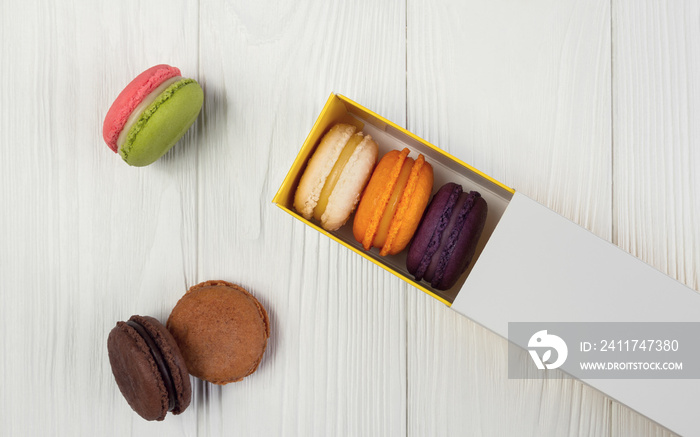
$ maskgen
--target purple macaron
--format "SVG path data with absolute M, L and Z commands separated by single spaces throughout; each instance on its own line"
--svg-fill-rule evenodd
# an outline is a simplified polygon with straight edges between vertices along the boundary
M 438 190 L 431 202 L 409 248 L 407 259 L 407 269 L 419 281 L 425 279 L 434 289 L 446 290 L 452 287 L 466 269 L 474 254 L 486 220 L 487 212 L 487 204 L 477 191 L 464 192 L 460 185 L 453 183 L 447 183 Z

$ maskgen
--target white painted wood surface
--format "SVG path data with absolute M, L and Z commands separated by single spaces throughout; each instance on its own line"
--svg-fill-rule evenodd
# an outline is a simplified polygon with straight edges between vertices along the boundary
M 610 21 L 608 1 L 592 2 L 455 2 L 437 7 L 431 1 L 413 1 L 408 7 L 408 129 L 591 230 L 604 238 L 610 237 Z M 461 430 L 469 430 L 466 435 L 517 435 L 522 436 L 607 435 L 610 420 L 609 405 L 605 396 L 577 381 L 511 380 L 507 378 L 507 341 L 421 295 L 410 293 L 407 302 L 407 341 L 409 426 L 412 435 L 458 435 Z M 426 410 L 436 414 L 423 415 Z
M 666 430 L 576 381 L 513 381 L 506 379 L 506 342 L 279 211 L 269 203 L 330 91 L 343 93 L 552 208 L 697 290 L 700 265 L 698 117 L 700 52 L 700 11 L 696 2 L 581 1 L 470 1 L 310 2 L 201 0 L 194 2 L 42 2 L 37 0 L 0 2 L 0 277 L 4 282 L 0 312 L 0 435 L 534 435 L 670 435 Z M 106 354 L 106 335 L 115 322 L 138 312 L 164 319 L 188 286 L 215 277 L 247 286 L 270 311 L 273 331 L 270 347 L 257 373 L 242 382 L 221 388 L 195 381 L 193 405 L 184 414 L 149 424 L 131 412 L 113 382 Z M 159 61 L 176 65 L 205 86 L 205 110 L 195 126 L 172 152 L 148 169 L 130 169 L 101 142 L 101 123 L 113 98 L 134 75 Z

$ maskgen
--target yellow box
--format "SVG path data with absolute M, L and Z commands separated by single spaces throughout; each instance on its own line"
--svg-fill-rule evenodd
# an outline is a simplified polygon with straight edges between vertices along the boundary
M 354 238 L 352 232 L 352 218 L 338 231 L 328 232 L 313 221 L 307 220 L 293 209 L 293 200 L 295 191 L 308 161 L 323 135 L 334 125 L 341 122 L 352 124 L 373 137 L 378 144 L 380 157 L 390 150 L 408 148 L 414 158 L 420 152 L 434 168 L 434 178 L 433 195 L 444 183 L 453 182 L 461 184 L 466 191 L 473 190 L 479 191 L 487 202 L 489 210 L 484 230 L 471 265 L 474 265 L 515 191 L 395 124 L 341 95 L 331 94 L 273 201 L 278 206 L 296 218 L 345 246 L 449 306 L 455 298 L 469 273 L 469 268 L 451 289 L 444 291 L 434 289 L 425 281 L 415 281 L 405 266 L 406 250 L 397 255 L 380 257 L 376 248 L 366 252 Z
M 700 309 L 699 294 L 524 195 L 500 183 L 398 126 L 342 96 L 332 94 L 302 148 L 274 201 L 283 210 L 451 307 L 456 311 L 526 350 L 530 347 L 527 335 L 519 340 L 509 339 L 509 322 L 583 321 L 588 322 L 696 322 Z M 297 214 L 292 208 L 294 192 L 307 163 L 321 137 L 337 122 L 350 122 L 377 140 L 380 156 L 392 149 L 409 148 L 413 154 L 422 153 L 434 169 L 434 192 L 446 182 L 460 183 L 466 190 L 478 190 L 488 203 L 487 221 L 473 261 L 456 285 L 445 291 L 435 290 L 428 283 L 415 281 L 405 267 L 406 251 L 394 256 L 380 257 L 376 248 L 366 252 L 353 236 L 351 221 L 336 232 L 328 232 Z M 653 420 L 683 435 L 696 435 L 700 425 L 700 415 L 696 414 L 700 401 L 700 379 L 675 380 L 635 379 L 584 379 L 586 383 Z M 570 360 L 559 369 L 574 377 L 585 378 L 575 360 Z

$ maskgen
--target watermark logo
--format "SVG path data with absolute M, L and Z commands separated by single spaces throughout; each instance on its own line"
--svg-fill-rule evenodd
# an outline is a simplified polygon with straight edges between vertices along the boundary
M 529 349 L 529 352 L 538 369 L 542 370 L 547 369 L 555 369 L 560 367 L 566 361 L 568 354 L 568 349 L 566 344 L 563 339 L 556 335 L 547 333 L 547 330 L 541 330 L 532 335 L 528 343 L 528 348 L 546 348 L 541 358 L 537 350 Z M 552 350 L 556 350 L 556 360 L 553 362 L 549 362 L 552 354 Z
M 700 349 L 697 342 L 700 337 L 700 321 L 694 322 L 508 322 L 508 379 L 556 379 L 573 377 L 581 379 L 700 379 Z

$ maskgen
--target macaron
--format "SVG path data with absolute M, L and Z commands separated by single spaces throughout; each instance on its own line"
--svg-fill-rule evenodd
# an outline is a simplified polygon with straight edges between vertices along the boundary
M 191 385 L 185 362 L 173 337 L 163 325 L 152 317 L 134 315 L 126 322 L 120 321 L 110 332 L 107 343 L 109 359 L 114 377 L 122 394 L 133 410 L 145 419 L 163 421 L 168 411 L 179 415 L 189 406 L 191 398 Z
M 447 290 L 454 285 L 470 263 L 485 224 L 488 209 L 486 202 L 477 191 L 464 192 L 461 184 L 447 183 L 438 190 L 431 202 L 410 246 L 407 257 L 407 270 L 419 281 L 425 279 L 434 289 Z
M 420 153 L 415 160 L 409 157 L 410 150 L 405 147 L 402 151 L 392 150 L 385 155 L 377 165 L 364 192 L 353 221 L 353 232 L 355 239 L 363 245 L 364 249 L 368 250 L 372 247 L 379 247 L 381 256 L 397 254 L 407 246 L 418 226 L 431 194 L 433 181 L 433 169 Z
M 369 136 L 357 131 L 357 127 L 347 124 L 335 124 L 324 136 L 315 152 L 310 159 L 295 193 L 294 207 L 307 221 L 314 217 L 324 229 L 331 231 L 337 230 L 344 225 L 356 207 L 363 189 L 367 183 L 377 160 L 378 150 L 377 143 Z
M 195 80 L 182 77 L 179 69 L 165 64 L 161 64 L 147 69 L 130 82 L 118 96 L 108 111 L 103 124 L 103 137 L 110 149 L 119 154 L 127 164 L 134 166 L 145 166 L 153 163 L 173 147 L 195 121 L 202 107 L 203 101 L 203 90 Z
M 166 326 L 173 336 L 184 358 L 187 368 L 192 375 L 215 384 L 222 385 L 241 380 L 255 371 L 262 359 L 270 333 L 268 314 L 258 300 L 242 287 L 225 281 L 207 281 L 191 287 L 175 306 L 168 319 Z

